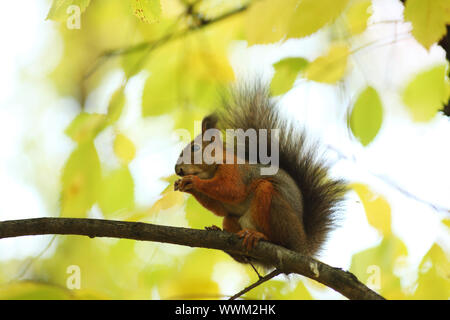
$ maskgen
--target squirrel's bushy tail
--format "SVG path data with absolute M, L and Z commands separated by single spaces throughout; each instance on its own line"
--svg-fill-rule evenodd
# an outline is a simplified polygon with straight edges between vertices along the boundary
M 346 193 L 346 185 L 344 181 L 333 179 L 328 176 L 328 167 L 323 159 L 319 158 L 315 146 L 306 146 L 306 135 L 304 131 L 293 127 L 292 123 L 282 118 L 269 94 L 269 89 L 261 83 L 257 82 L 252 84 L 246 84 L 233 88 L 223 97 L 223 108 L 218 110 L 219 128 L 224 129 L 241 129 L 246 130 L 252 128 L 256 130 L 263 129 L 268 129 L 268 146 L 270 146 L 270 129 L 279 129 L 279 167 L 287 172 L 295 181 L 303 196 L 303 222 L 306 234 L 310 254 L 314 255 L 319 251 L 329 232 L 335 225 L 338 211 Z

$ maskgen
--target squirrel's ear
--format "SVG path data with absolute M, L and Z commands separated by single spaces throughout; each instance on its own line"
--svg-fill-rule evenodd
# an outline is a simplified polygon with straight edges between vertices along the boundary
M 216 125 L 218 121 L 218 118 L 216 114 L 212 114 L 203 118 L 202 123 L 202 131 L 203 133 L 207 130 L 212 128 L 216 128 Z

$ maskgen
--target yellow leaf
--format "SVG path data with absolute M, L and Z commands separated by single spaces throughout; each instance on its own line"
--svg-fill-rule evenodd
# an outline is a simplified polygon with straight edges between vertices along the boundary
M 117 214 L 124 211 L 129 211 L 133 209 L 134 205 L 134 181 L 128 167 L 123 167 L 106 173 L 102 180 L 99 192 L 98 203 L 104 215 L 108 217 L 112 214 Z
M 156 54 L 151 59 L 149 68 L 150 74 L 146 81 L 143 91 L 142 98 L 142 113 L 144 117 L 149 116 L 158 116 L 172 111 L 176 106 L 179 98 L 178 98 L 177 93 L 181 90 L 177 81 L 177 68 L 175 55 L 169 57 L 163 62 L 158 54 Z M 154 62 L 159 60 L 159 63 Z
M 65 300 L 74 298 L 70 290 L 57 286 L 48 284 L 29 281 L 23 281 L 17 282 L 10 283 L 0 288 L 0 299 L 3 300 Z
M 228 58 L 228 45 L 233 39 L 236 27 L 226 20 L 169 43 L 153 53 L 148 66 L 149 76 L 144 87 L 142 98 L 142 116 L 157 116 L 173 112 L 183 112 L 184 119 L 190 113 L 204 109 L 211 108 L 216 101 L 218 90 L 234 79 L 234 73 Z M 232 22 L 236 21 L 233 16 Z M 239 20 L 236 25 L 240 25 Z
M 278 280 L 271 280 L 260 285 L 250 291 L 246 293 L 244 297 L 251 300 L 257 299 L 258 300 L 282 300 L 280 299 L 286 300 L 286 296 L 280 293 L 285 292 L 287 286 L 286 282 Z M 297 298 L 301 300 L 301 297 Z
M 130 11 L 130 1 L 108 0 L 110 1 L 92 1 L 87 10 L 81 16 L 80 29 L 69 29 L 65 21 L 59 25 L 58 31 L 61 43 L 64 48 L 59 61 L 49 76 L 59 93 L 64 96 L 70 96 L 77 100 L 82 105 L 89 94 L 98 88 L 100 84 L 104 81 L 111 70 L 112 65 L 104 64 L 97 58 L 114 48 L 122 48 L 127 47 L 143 39 L 137 32 L 133 32 L 134 40 L 130 42 L 129 30 L 126 25 L 131 27 L 135 25 L 137 20 Z M 75 14 L 71 12 L 70 19 L 66 21 L 74 27 L 78 19 Z M 87 0 L 67 0 L 73 4 Z M 61 8 L 64 13 L 67 8 Z M 79 6 L 82 11 L 84 6 Z
M 143 22 L 148 24 L 149 23 L 153 23 L 158 21 L 161 14 L 161 6 L 159 0 L 132 0 L 133 13 Z
M 158 213 L 163 210 L 166 210 L 176 206 L 181 206 L 184 202 L 184 197 L 183 193 L 177 191 L 166 191 L 168 192 L 164 193 L 160 199 L 156 201 L 154 205 L 148 210 L 147 215 L 150 215 Z M 173 186 L 172 185 L 172 190 L 173 190 Z
M 249 11 L 246 15 L 246 32 L 249 45 L 256 44 L 263 44 L 276 42 L 288 38 L 298 38 L 310 35 L 326 25 L 333 22 L 341 13 L 345 8 L 349 0 L 282 0 L 278 1 L 268 0 L 263 1 L 257 1 L 250 7 Z
M 443 219 L 443 221 L 442 221 L 445 226 L 449 228 L 450 228 L 450 219 L 446 218 L 447 219 Z
M 90 141 L 81 144 L 73 151 L 65 165 L 62 176 L 62 180 L 61 215 L 68 217 L 85 217 L 88 209 L 94 204 L 97 199 L 98 193 L 98 189 L 101 179 L 100 162 L 94 144 Z
M 89 5 L 91 0 L 54 0 L 46 18 L 51 20 L 63 22 L 67 20 L 70 15 L 76 13 L 76 11 L 69 10 L 72 8 L 76 8 L 74 6 L 78 7 L 80 13 L 84 12 Z
M 441 247 L 436 244 L 434 244 L 423 259 L 419 267 L 419 272 L 418 285 L 413 297 L 415 299 L 443 299 L 448 300 L 450 297 L 450 263 L 448 255 Z
M 384 237 L 379 245 L 359 252 L 353 255 L 350 270 L 360 281 L 379 293 L 387 299 L 405 299 L 405 295 L 402 291 L 400 279 L 394 271 L 398 259 L 405 259 L 408 253 L 407 248 L 403 242 L 392 233 L 388 236 Z
M 218 81 L 222 83 L 227 83 L 236 79 L 228 57 L 229 53 L 229 46 L 230 42 L 235 40 L 237 34 L 241 27 L 241 21 L 234 16 L 230 21 L 224 21 L 186 37 L 184 42 L 180 42 L 179 47 L 184 53 L 181 57 L 182 59 L 181 64 L 182 72 L 189 70 L 189 75 L 195 75 L 201 80 L 214 81 Z
M 348 4 L 349 0 L 301 0 L 295 7 L 294 15 L 290 22 L 288 36 L 290 38 L 296 38 L 308 36 L 314 33 L 327 24 L 332 22 L 341 14 Z M 285 20 L 285 16 L 280 16 L 281 20 Z M 278 3 L 278 1 L 274 1 L 274 3 Z
M 389 203 L 385 199 L 379 195 L 372 192 L 366 185 L 358 183 L 351 184 L 351 186 L 356 193 L 357 193 L 363 204 L 368 222 L 381 233 L 385 236 L 390 235 L 391 231 L 391 211 Z
M 286 37 L 289 25 L 298 2 L 298 0 L 283 0 L 279 1 L 267 0 L 255 1 L 248 10 L 249 10 L 246 15 L 246 34 L 249 45 L 258 44 L 264 44 L 276 42 Z
M 165 189 L 160 193 L 163 194 L 170 192 L 174 190 L 174 182 L 179 179 L 181 178 L 175 174 L 170 175 L 165 177 L 162 177 L 161 180 L 168 183 L 168 184 Z
M 334 44 L 329 50 L 327 54 L 318 58 L 312 62 L 306 67 L 305 72 L 305 77 L 311 80 L 332 84 L 337 82 L 344 76 L 347 66 L 347 59 L 350 53 L 349 49 L 346 45 L 338 44 Z
M 371 0 L 355 0 L 351 5 L 347 11 L 345 15 L 347 20 L 349 31 L 352 35 L 356 35 L 362 33 L 367 27 L 367 22 L 370 15 L 369 9 L 371 5 Z
M 169 281 L 166 283 L 159 286 L 159 293 L 162 299 L 180 299 L 187 300 L 191 299 L 195 300 L 204 299 L 210 299 L 213 297 L 217 297 L 219 292 L 219 288 L 217 283 L 208 278 L 202 277 L 188 277 L 185 273 L 182 277 L 177 278 L 177 281 Z
M 246 0 L 245 1 L 239 0 L 225 0 L 227 1 L 219 0 L 204 0 L 200 1 L 184 0 L 181 2 L 188 3 L 195 3 L 195 7 L 196 13 L 200 14 L 208 19 L 214 19 L 227 13 L 232 12 L 241 8 L 250 1 Z M 169 0 L 165 0 L 166 3 Z
M 311 295 L 306 287 L 302 281 L 299 281 L 297 284 L 296 288 L 291 292 L 285 295 L 284 299 L 303 300 L 311 300 L 313 299 Z
M 80 289 L 78 290 L 77 290 L 75 298 L 78 300 L 111 300 L 112 298 L 105 293 L 100 291 L 88 289 Z
M 118 133 L 116 136 L 114 143 L 114 151 L 118 158 L 126 165 L 134 159 L 136 151 L 136 149 L 133 143 L 129 138 L 122 134 Z
M 161 10 L 164 16 L 164 17 L 171 18 L 177 18 L 182 14 L 184 13 L 186 8 L 185 7 L 184 3 L 179 1 L 180 0 L 165 0 L 161 2 Z M 199 5 L 204 2 L 203 1 L 199 3 Z
M 204 50 L 200 50 L 196 52 L 193 52 L 185 62 L 191 68 L 198 74 L 199 78 L 215 80 L 219 80 L 225 82 L 232 81 L 235 79 L 234 72 L 224 51 L 220 52 L 218 51 Z
M 178 274 L 174 274 L 164 283 L 159 286 L 159 292 L 162 299 L 210 299 L 219 295 L 219 287 L 217 283 L 211 279 L 215 264 L 223 259 L 224 256 L 221 252 L 208 250 L 208 251 L 196 249 L 185 258 L 184 263 L 180 269 Z
M 175 174 L 170 174 L 172 175 L 166 176 L 161 178 L 161 180 L 170 183 L 168 184 L 173 186 L 173 183 L 178 179 L 180 178 Z
M 430 69 L 422 72 L 415 76 L 407 85 L 403 92 L 403 101 L 408 108 L 414 121 L 419 121 L 424 122 L 432 120 L 438 112 L 449 99 L 450 93 L 448 89 L 449 81 L 447 75 L 447 65 L 438 65 Z
M 412 34 L 425 48 L 429 49 L 432 45 L 440 40 L 446 33 L 446 24 L 450 24 L 450 1 L 446 0 L 407 0 L 406 3 L 404 12 L 405 20 L 410 21 L 413 26 Z

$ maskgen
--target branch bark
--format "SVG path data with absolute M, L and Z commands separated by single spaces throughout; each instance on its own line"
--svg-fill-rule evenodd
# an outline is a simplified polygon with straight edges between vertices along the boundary
M 364 285 L 352 274 L 341 269 L 332 267 L 310 257 L 289 250 L 265 241 L 261 241 L 248 253 L 242 245 L 242 241 L 235 235 L 227 232 L 208 230 L 201 230 L 150 224 L 146 223 L 96 219 L 70 218 L 35 218 L 29 219 L 4 221 L 0 222 L 0 239 L 5 238 L 22 236 L 51 234 L 88 236 L 92 238 L 97 237 L 109 237 L 169 243 L 187 246 L 222 250 L 238 254 L 245 254 L 272 265 L 284 273 L 296 273 L 315 280 L 337 291 L 349 299 L 382 299 L 384 298 Z

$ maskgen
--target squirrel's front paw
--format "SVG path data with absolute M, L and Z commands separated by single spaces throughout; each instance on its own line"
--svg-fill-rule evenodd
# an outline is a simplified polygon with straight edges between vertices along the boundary
M 193 182 L 194 176 L 186 176 L 174 182 L 174 190 L 177 191 L 187 192 L 193 188 Z
M 244 247 L 248 250 L 252 249 L 260 240 L 268 240 L 267 236 L 266 236 L 262 233 L 255 230 L 245 228 L 241 230 L 237 233 L 238 237 L 243 238 L 243 243 Z

